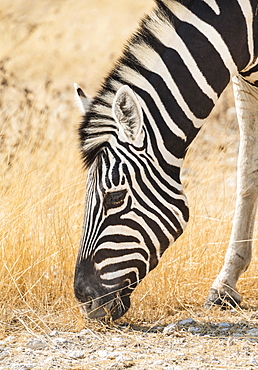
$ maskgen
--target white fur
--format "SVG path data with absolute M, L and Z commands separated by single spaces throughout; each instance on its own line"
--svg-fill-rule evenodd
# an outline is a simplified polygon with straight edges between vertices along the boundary
M 217 0 L 202 0 L 207 3 L 207 5 L 211 7 L 215 14 L 218 15 L 220 14 L 220 9 L 216 1 Z

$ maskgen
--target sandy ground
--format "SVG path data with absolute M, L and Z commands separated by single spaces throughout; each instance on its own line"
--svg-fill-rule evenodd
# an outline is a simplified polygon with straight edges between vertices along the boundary
M 166 325 L 159 324 L 151 325 L 146 323 L 139 326 L 131 326 L 126 324 L 109 327 L 100 323 L 91 324 L 79 332 L 64 332 L 55 330 L 47 334 L 41 334 L 22 332 L 16 335 L 10 335 L 0 342 L 0 370 L 41 370 L 60 369 L 64 370 L 125 369 L 143 370 L 154 369 L 174 370 L 189 369 L 258 369 L 258 315 L 254 313 L 247 314 L 245 319 L 239 319 L 239 313 L 233 313 L 227 314 L 227 321 L 215 322 L 210 321 L 198 315 L 194 318 L 188 318 Z

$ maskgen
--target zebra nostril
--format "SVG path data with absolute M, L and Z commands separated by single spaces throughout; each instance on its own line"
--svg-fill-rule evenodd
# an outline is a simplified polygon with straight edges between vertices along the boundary
M 92 296 L 88 295 L 86 296 L 85 297 L 85 301 L 84 303 L 87 308 L 90 308 L 91 307 L 93 303 L 93 299 Z

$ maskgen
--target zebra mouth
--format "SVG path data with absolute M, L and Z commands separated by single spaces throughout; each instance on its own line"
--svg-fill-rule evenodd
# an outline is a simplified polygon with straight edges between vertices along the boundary
M 112 320 L 116 320 L 123 316 L 128 310 L 130 306 L 130 299 L 128 294 L 123 294 L 116 292 L 115 296 L 110 297 L 110 294 L 96 299 L 91 298 L 93 297 L 88 297 L 88 300 L 82 306 L 83 311 L 86 315 L 88 319 L 99 319 Z

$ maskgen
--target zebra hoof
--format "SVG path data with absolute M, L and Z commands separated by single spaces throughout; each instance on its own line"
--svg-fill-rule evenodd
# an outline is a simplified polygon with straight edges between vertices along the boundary
M 219 306 L 223 310 L 230 309 L 234 308 L 240 304 L 241 300 L 241 296 L 235 291 L 233 291 L 230 293 L 224 290 L 222 291 L 212 288 L 210 291 L 209 295 L 204 305 L 204 308 L 209 309 L 214 308 L 212 307 Z

